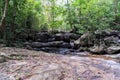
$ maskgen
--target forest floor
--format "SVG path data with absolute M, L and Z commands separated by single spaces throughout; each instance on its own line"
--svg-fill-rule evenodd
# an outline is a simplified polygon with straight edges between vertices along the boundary
M 67 55 L 53 54 L 40 51 L 33 51 L 24 49 L 16 48 L 10 48 L 6 47 L 4 48 L 0 48 L 0 52 L 1 58 L 0 56 L 0 61 L 7 61 L 5 62 L 0 63 L 0 80 L 120 80 L 120 64 L 110 57 L 101 56 L 90 56 L 90 55 L 86 57 L 75 56 L 71 55 Z M 4 56 L 4 60 L 2 60 L 3 58 Z

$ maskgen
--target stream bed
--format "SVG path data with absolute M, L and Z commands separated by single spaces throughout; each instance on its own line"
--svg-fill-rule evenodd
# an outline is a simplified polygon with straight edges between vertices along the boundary
M 94 55 L 88 52 L 71 52 L 71 54 L 64 54 L 61 52 L 65 52 L 69 50 L 65 49 L 60 49 L 55 51 L 54 53 L 57 53 L 57 54 L 53 54 L 53 52 L 49 52 L 39 51 L 35 51 L 23 49 L 17 48 L 12 48 L 4 47 L 6 48 L 1 48 L 0 51 L 1 55 L 7 56 L 8 57 L 12 57 L 9 59 L 6 60 L 8 61 L 1 63 L 0 64 L 0 71 L 1 75 L 4 74 L 4 76 L 2 77 L 0 77 L 0 80 L 39 80 L 120 80 L 120 65 L 118 61 L 116 60 L 120 60 L 114 58 L 110 55 Z M 59 54 L 58 55 L 58 50 L 59 52 L 60 50 Z M 54 51 L 54 49 L 52 50 Z

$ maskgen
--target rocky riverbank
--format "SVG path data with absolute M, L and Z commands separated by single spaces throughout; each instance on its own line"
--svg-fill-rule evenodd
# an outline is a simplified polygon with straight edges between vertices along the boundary
M 66 54 L 79 52 L 83 52 L 85 51 L 90 52 L 96 54 L 113 54 L 120 53 L 120 32 L 116 30 L 112 30 L 109 29 L 105 30 L 98 30 L 94 32 L 86 32 L 85 34 L 81 34 L 81 35 L 69 32 L 64 32 L 60 31 L 62 32 L 57 31 L 55 32 L 47 31 L 43 32 L 39 32 L 32 34 L 33 33 L 25 35 L 24 34 L 24 38 L 26 41 L 24 42 L 24 46 L 28 49 L 39 51 L 42 50 L 42 51 L 59 53 L 64 52 L 61 54 Z
M 24 43 L 24 47 L 22 48 L 26 48 L 30 50 L 15 48 L 2 47 L 5 44 L 1 44 L 0 47 L 0 80 L 51 80 L 120 80 L 120 75 L 119 77 L 120 71 L 120 43 L 120 32 L 115 30 L 104 30 L 100 31 L 96 31 L 91 33 L 92 32 L 86 32 L 85 34 L 81 34 L 81 35 L 73 33 L 67 32 L 57 32 L 59 31 L 53 32 L 47 32 L 49 31 L 41 32 L 36 32 L 34 33 L 30 32 L 22 34 L 21 33 Z M 68 54 L 66 55 L 59 55 L 61 54 Z M 58 54 L 52 54 L 54 53 L 60 53 Z M 100 54 L 104 54 L 105 55 L 100 55 Z

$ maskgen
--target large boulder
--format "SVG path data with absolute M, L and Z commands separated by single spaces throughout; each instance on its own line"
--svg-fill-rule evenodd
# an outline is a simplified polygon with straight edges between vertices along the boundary
M 18 31 L 16 35 L 20 35 L 15 37 L 18 39 L 22 39 L 24 41 L 35 40 L 36 33 L 38 33 L 38 31 L 30 29 L 27 29 L 23 30 L 19 32 Z
M 5 57 L 1 57 L 0 55 L 0 63 L 6 62 L 7 60 Z
M 5 47 L 7 45 L 5 44 L 0 44 L 0 48 Z
M 111 35 L 114 36 L 119 36 L 120 32 L 117 30 L 111 30 Z
M 106 49 L 106 53 L 111 54 L 113 54 L 120 53 L 120 46 L 112 46 L 110 47 L 109 47 Z
M 80 38 L 74 41 L 75 44 L 79 46 L 77 47 L 84 46 L 89 46 L 93 45 L 93 41 L 92 36 L 88 31 L 87 33 L 83 34 Z
M 71 40 L 75 40 L 79 38 L 80 36 L 80 35 L 72 33 L 66 32 L 39 32 L 41 33 L 37 33 L 36 38 L 37 41 L 40 42 L 46 42 L 59 41 L 70 42 Z
M 120 39 L 117 37 L 112 36 L 104 38 L 104 41 L 107 46 L 114 45 L 112 44 L 116 45 L 114 44 L 119 45 L 120 45 Z
M 95 34 L 97 38 L 108 36 L 111 36 L 111 34 L 110 30 L 97 30 L 93 33 Z
M 91 53 L 98 54 L 105 54 L 105 46 L 101 45 L 100 46 L 96 46 L 89 48 L 89 50 Z
M 8 60 L 9 56 L 5 53 L 4 52 L 0 52 L 0 63 L 6 62 Z
M 116 30 L 106 29 L 104 30 L 97 30 L 93 33 L 95 34 L 97 38 L 102 38 L 108 36 L 119 36 L 120 32 Z
M 54 36 L 56 41 L 60 41 L 69 42 L 72 40 L 75 40 L 79 38 L 80 36 L 80 35 L 72 33 L 67 32 L 65 33 L 58 33 L 54 35 L 56 36 Z
M 54 41 L 53 35 L 49 32 L 40 32 L 36 34 L 36 41 L 41 42 L 45 42 Z

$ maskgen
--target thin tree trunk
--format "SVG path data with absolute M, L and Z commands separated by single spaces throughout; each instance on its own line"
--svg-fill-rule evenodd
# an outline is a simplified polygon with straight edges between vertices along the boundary
M 14 41 L 15 38 L 15 28 L 16 30 L 15 25 L 15 20 L 16 16 L 17 4 L 18 3 L 14 2 L 13 7 L 14 10 L 12 12 L 13 16 L 12 14 L 12 19 L 11 30 L 13 38 Z
M 71 18 L 70 20 L 71 15 L 70 7 L 69 0 L 67 0 L 67 6 L 68 12 L 67 10 L 68 14 L 67 12 L 69 19 L 69 20 L 68 20 L 71 27 L 72 29 L 72 25 Z
M 117 16 L 118 10 L 118 0 L 114 0 L 114 9 L 115 17 L 115 21 L 117 21 L 117 17 L 119 16 Z
M 5 0 L 5 4 L 4 11 L 2 18 L 0 22 L 0 34 L 2 38 L 5 36 L 5 20 L 7 12 L 8 4 L 9 4 L 9 0 Z
M 72 30 L 70 31 L 72 32 L 76 32 L 75 26 L 73 25 L 73 21 L 71 19 L 71 15 L 72 17 L 71 12 L 69 0 L 67 0 L 67 4 L 68 14 L 67 12 L 68 16 L 69 20 L 68 18 L 69 24 Z

